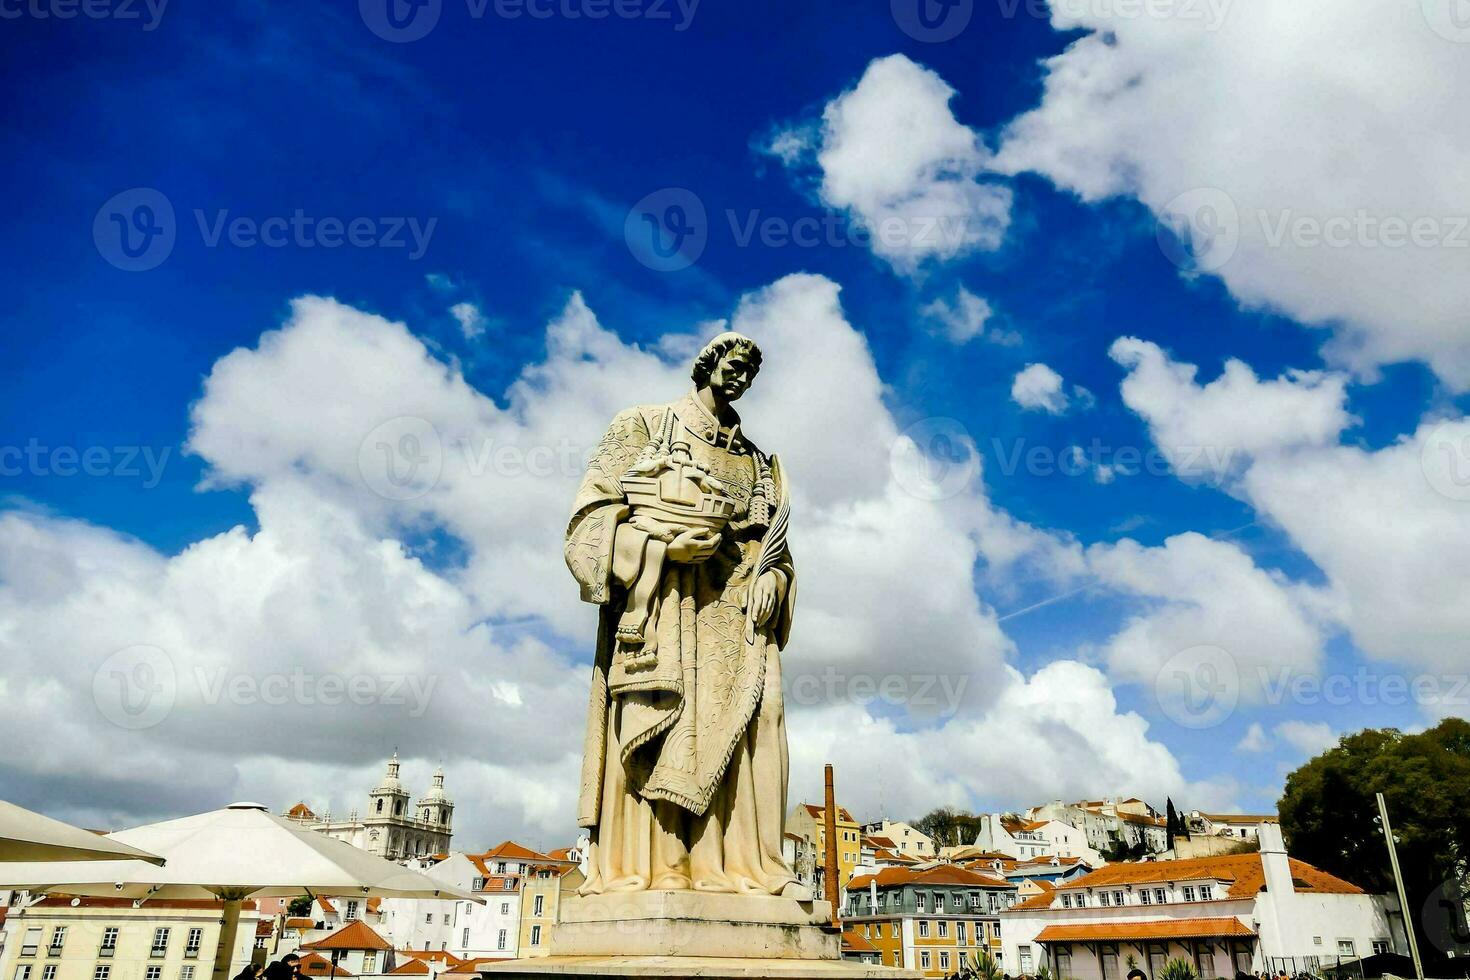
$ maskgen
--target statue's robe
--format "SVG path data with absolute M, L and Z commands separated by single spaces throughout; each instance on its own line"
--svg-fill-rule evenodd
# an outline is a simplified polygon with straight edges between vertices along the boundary
M 579 824 L 590 829 L 592 852 L 583 894 L 668 889 L 776 894 L 797 879 L 781 856 L 788 766 L 779 655 L 789 633 L 795 593 L 794 569 L 781 532 L 772 533 L 761 503 L 749 506 L 762 485 L 772 518 L 786 492 L 779 462 L 763 455 L 734 428 L 724 430 L 693 393 L 671 405 L 633 408 L 615 417 L 587 468 L 567 531 L 565 555 L 585 600 L 602 606 L 590 697 L 578 816 Z M 739 505 L 714 554 L 702 563 L 666 564 L 659 587 L 649 637 L 654 646 L 652 664 L 627 656 L 614 637 L 629 583 L 635 582 L 647 533 L 625 522 L 631 512 L 619 481 L 644 448 L 660 434 L 671 411 L 673 440 L 689 442 L 692 456 L 722 482 Z M 746 607 L 763 543 L 777 586 L 777 607 L 765 624 L 750 629 Z

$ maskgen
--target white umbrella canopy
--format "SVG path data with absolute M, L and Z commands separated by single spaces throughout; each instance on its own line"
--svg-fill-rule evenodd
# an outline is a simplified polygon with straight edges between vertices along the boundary
M 118 832 L 110 838 L 161 855 L 167 863 L 161 869 L 140 860 L 0 864 L 0 887 L 59 892 L 72 895 L 186 899 L 213 898 L 225 900 L 222 934 L 214 968 L 214 980 L 225 980 L 236 935 L 241 900 L 252 897 L 297 897 L 305 892 L 330 896 L 360 894 L 364 896 L 483 901 L 478 897 L 453 889 L 424 875 L 269 813 L 263 805 L 239 802 L 223 809 Z
M 164 864 L 164 858 L 105 836 L 88 831 L 0 800 L 0 862 L 66 861 L 71 862 L 135 859 L 159 865 Z

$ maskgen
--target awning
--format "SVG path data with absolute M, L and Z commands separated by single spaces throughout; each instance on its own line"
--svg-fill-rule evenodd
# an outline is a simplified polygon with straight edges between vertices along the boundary
M 1184 939 L 1256 938 L 1256 934 L 1236 917 L 1168 920 L 1146 920 L 1048 925 L 1036 937 L 1037 942 L 1136 941 Z

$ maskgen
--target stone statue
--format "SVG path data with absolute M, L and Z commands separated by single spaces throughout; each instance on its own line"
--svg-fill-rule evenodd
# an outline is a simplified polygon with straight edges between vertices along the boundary
M 692 364 L 693 391 L 673 404 L 630 408 L 615 417 L 588 465 L 566 534 L 565 557 L 585 600 L 601 606 L 577 818 L 593 841 L 583 896 L 665 890 L 812 898 L 781 856 L 789 761 L 781 690 L 780 651 L 789 636 L 795 593 L 794 567 L 786 544 L 790 494 L 778 458 L 764 454 L 745 437 L 733 406 L 760 371 L 761 352 L 752 339 L 724 332 L 703 349 Z

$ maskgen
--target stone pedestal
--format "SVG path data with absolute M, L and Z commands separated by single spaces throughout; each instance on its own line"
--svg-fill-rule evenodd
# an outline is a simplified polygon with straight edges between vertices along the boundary
M 599 977 L 746 978 L 890 978 L 918 977 L 917 973 L 840 960 L 840 933 L 830 926 L 830 906 L 825 902 L 799 902 L 786 898 L 678 891 L 650 891 L 565 899 L 561 904 L 558 922 L 552 932 L 548 957 L 508 961 L 482 970 L 488 980 L 521 980 L 534 977 L 590 978 Z

